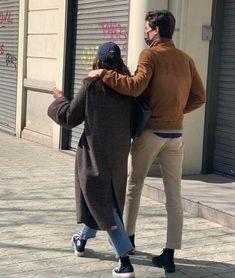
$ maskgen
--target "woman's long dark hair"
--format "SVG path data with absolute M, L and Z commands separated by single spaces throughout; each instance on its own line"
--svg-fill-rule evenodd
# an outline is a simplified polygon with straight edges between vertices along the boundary
M 131 74 L 128 68 L 124 63 L 122 59 L 120 59 L 117 61 L 114 57 L 112 53 L 110 53 L 107 57 L 105 61 L 105 62 L 98 60 L 100 59 L 95 58 L 93 62 L 92 69 L 94 70 L 99 69 L 114 70 L 121 74 L 131 76 Z M 84 79 L 84 85 L 86 88 L 87 89 L 91 86 L 98 77 L 92 77 L 94 78 L 89 77 Z M 102 88 L 103 90 L 103 87 Z

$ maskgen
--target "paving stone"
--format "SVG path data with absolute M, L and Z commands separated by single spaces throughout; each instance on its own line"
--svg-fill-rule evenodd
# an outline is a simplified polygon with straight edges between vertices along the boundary
M 235 272 L 231 272 L 227 273 L 219 274 L 219 277 L 226 278 L 234 278 L 235 276 Z
M 221 274 L 233 271 L 235 271 L 235 265 L 230 262 L 223 263 L 215 262 L 213 263 L 211 263 L 207 265 L 208 269 L 211 273 L 218 274 L 218 275 Z

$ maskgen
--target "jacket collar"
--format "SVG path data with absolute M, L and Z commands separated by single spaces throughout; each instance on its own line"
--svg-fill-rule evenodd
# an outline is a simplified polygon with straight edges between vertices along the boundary
M 171 47 L 175 48 L 175 47 L 174 43 L 172 39 L 163 38 L 159 38 L 161 39 L 158 39 L 154 41 L 153 42 L 150 47 L 157 47 L 155 46 L 162 47 Z

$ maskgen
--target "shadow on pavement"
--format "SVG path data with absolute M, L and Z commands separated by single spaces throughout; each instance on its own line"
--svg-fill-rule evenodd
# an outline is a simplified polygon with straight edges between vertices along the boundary
M 188 277 L 210 277 L 214 275 L 228 273 L 231 275 L 230 277 L 235 277 L 235 264 L 231 263 L 226 263 L 217 261 L 185 259 L 175 259 L 176 267 L 176 273 L 174 274 L 165 273 L 165 276 L 156 276 L 159 277 L 175 277 L 175 276 L 184 278 Z M 151 261 L 153 256 L 157 254 L 150 253 L 137 251 L 135 256 L 131 256 L 131 260 L 133 264 L 141 267 L 141 265 L 159 269 L 153 265 Z M 91 251 L 95 256 L 102 260 L 111 261 L 118 261 L 113 255 L 107 254 L 101 252 L 97 252 Z M 234 276 L 231 276 L 234 272 Z

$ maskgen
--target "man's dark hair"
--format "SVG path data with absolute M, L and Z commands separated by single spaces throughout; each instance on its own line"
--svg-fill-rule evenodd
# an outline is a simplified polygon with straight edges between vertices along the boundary
M 158 10 L 154 11 L 149 11 L 146 15 L 145 20 L 149 22 L 149 27 L 150 25 L 151 29 L 155 29 L 155 27 L 158 27 L 159 29 L 159 35 L 161 36 L 159 37 L 172 39 L 173 34 L 175 29 L 175 18 L 172 13 L 166 10 Z

